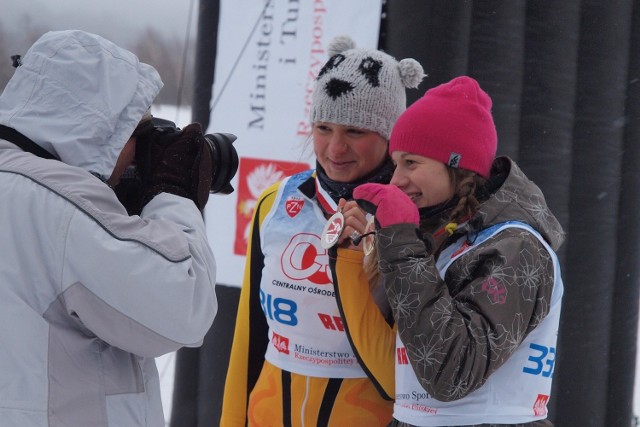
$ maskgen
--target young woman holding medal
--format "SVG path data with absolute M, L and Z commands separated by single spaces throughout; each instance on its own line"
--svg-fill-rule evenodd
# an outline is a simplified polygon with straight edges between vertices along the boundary
M 387 334 L 379 338 L 363 322 L 385 322 L 382 312 L 369 292 L 368 277 L 363 271 L 363 244 L 353 245 L 365 230 L 368 218 L 352 199 L 352 190 L 363 182 L 388 183 L 394 168 L 388 155 L 388 139 L 395 120 L 406 108 L 405 87 L 417 87 L 423 76 L 422 67 L 413 59 L 398 61 L 381 51 L 357 48 L 351 39 L 345 36 L 334 39 L 328 48 L 330 58 L 318 75 L 311 106 L 312 139 L 317 162 L 316 168 L 287 178 L 266 190 L 258 201 L 252 224 L 245 271 L 225 389 L 221 426 L 386 426 L 391 419 L 394 395 L 393 386 L 394 334 Z M 341 290 L 359 286 L 365 291 L 341 299 Z
M 548 207 L 540 189 L 507 157 L 496 157 L 497 137 L 491 111 L 491 99 L 472 78 L 462 76 L 430 90 L 403 113 L 394 126 L 389 151 L 396 166 L 390 185 L 367 183 L 355 189 L 353 195 L 362 207 L 375 216 L 377 253 L 382 281 L 397 325 L 394 427 L 425 426 L 481 426 L 548 427 L 547 406 L 551 390 L 563 285 L 556 251 L 564 239 L 562 228 Z

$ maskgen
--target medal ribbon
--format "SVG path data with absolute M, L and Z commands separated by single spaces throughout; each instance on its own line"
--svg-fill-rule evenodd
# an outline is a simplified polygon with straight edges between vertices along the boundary
M 322 186 L 319 181 L 317 175 L 315 180 L 316 192 L 316 196 L 319 203 L 324 212 L 331 215 L 337 212 L 337 208 L 338 206 L 336 202 L 332 199 L 328 193 Z

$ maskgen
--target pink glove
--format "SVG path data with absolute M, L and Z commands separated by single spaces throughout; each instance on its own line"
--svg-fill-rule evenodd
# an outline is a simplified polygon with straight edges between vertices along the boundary
M 419 214 L 416 206 L 407 195 L 394 185 L 387 185 L 372 183 L 367 183 L 356 187 L 353 193 L 353 197 L 361 208 L 367 212 L 374 215 L 381 228 L 387 227 L 394 224 L 407 223 L 419 224 Z

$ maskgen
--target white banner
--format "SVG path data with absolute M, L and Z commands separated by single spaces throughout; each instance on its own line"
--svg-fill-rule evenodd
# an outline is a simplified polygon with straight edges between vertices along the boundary
M 309 110 L 313 86 L 318 73 L 328 58 L 325 48 L 334 36 L 348 34 L 356 43 L 357 47 L 377 48 L 382 0 L 221 0 L 215 76 L 211 106 L 212 112 L 208 132 L 224 132 L 236 134 L 237 139 L 234 145 L 240 158 L 240 167 L 232 183 L 236 191 L 230 195 L 212 195 L 205 210 L 208 237 L 218 263 L 217 283 L 239 287 L 243 275 L 248 227 L 257 198 L 266 187 L 286 176 L 314 166 L 315 160 L 309 134 Z

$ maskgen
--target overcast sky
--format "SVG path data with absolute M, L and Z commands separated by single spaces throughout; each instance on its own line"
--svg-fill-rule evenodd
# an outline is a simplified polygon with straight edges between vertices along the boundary
M 6 0 L 3 5 L 0 15 L 0 25 L 5 29 L 15 30 L 29 22 L 54 30 L 69 29 L 81 29 L 99 34 L 119 44 L 127 43 L 137 31 L 151 27 L 168 36 L 184 37 L 190 24 L 190 34 L 195 36 L 197 28 L 197 12 L 199 0 L 54 0 Z M 192 17 L 188 16 L 193 2 Z

